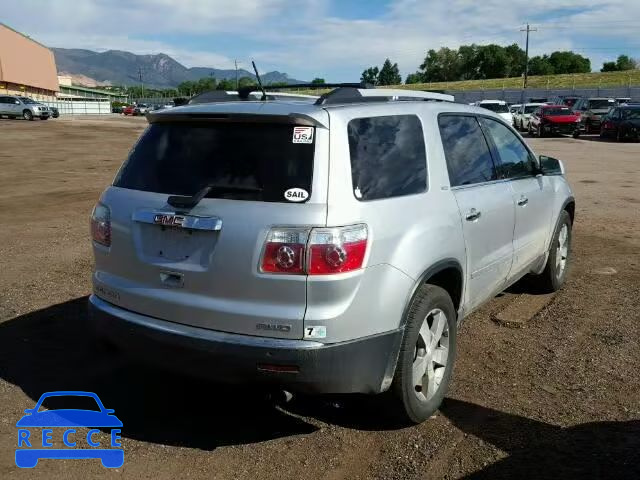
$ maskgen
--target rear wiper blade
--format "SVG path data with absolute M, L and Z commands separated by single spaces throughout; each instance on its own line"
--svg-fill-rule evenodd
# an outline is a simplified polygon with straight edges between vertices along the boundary
M 177 195 L 169 197 L 167 201 L 168 204 L 177 208 L 182 208 L 189 209 L 194 207 L 212 191 L 233 192 L 250 192 L 259 193 L 263 191 L 262 188 L 238 185 L 227 185 L 214 183 L 207 185 L 193 195 L 191 196 L 181 196 Z

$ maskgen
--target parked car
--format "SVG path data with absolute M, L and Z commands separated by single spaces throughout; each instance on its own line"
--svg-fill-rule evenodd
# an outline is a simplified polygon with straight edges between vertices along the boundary
M 112 113 L 116 113 L 119 114 L 123 113 L 125 106 L 121 105 L 113 105 L 112 108 Z
M 28 97 L 20 96 L 14 96 L 2 95 L 0 98 L 0 116 L 6 116 L 11 119 L 20 117 L 26 120 L 33 120 L 38 117 L 42 120 L 47 120 L 51 114 L 50 108 L 45 105 Z
M 540 137 L 557 134 L 569 134 L 577 138 L 579 134 L 580 115 L 574 112 L 568 107 L 564 105 L 547 105 L 546 104 L 537 108 L 531 115 L 528 126 L 528 134 Z
M 57 107 L 54 107 L 50 106 L 49 109 L 50 109 L 52 118 L 59 118 L 59 111 Z
M 546 105 L 542 103 L 528 103 L 521 106 L 514 116 L 514 120 L 513 123 L 515 128 L 521 131 L 527 131 L 531 115 L 539 106 Z
M 122 113 L 125 115 L 134 115 L 135 106 L 131 105 L 130 105 L 123 108 Z
M 616 105 L 621 105 L 629 103 L 632 101 L 631 97 L 616 97 L 615 100 Z
M 513 104 L 509 105 L 509 111 L 512 115 L 514 118 L 514 127 L 515 125 L 515 115 L 522 105 L 523 104 Z
M 581 115 L 580 130 L 585 132 L 586 134 L 597 133 L 600 129 L 601 117 L 607 113 L 610 109 L 616 105 L 615 100 L 610 98 L 591 97 L 593 98 L 582 98 L 576 102 L 572 109 Z
M 145 115 L 150 109 L 150 108 L 147 104 L 141 103 L 142 104 L 137 104 L 134 109 L 134 115 Z
M 476 106 L 484 108 L 496 113 L 497 114 L 510 124 L 513 124 L 513 117 L 509 110 L 508 106 L 506 102 L 501 100 L 481 100 L 483 101 L 476 102 Z
M 290 101 L 201 103 L 147 114 L 149 125 L 92 212 L 91 227 L 94 256 L 93 291 L 89 301 L 90 319 L 98 334 L 135 355 L 218 380 L 314 393 L 389 393 L 387 411 L 409 422 L 423 422 L 435 412 L 447 392 L 456 353 L 458 325 L 468 314 L 525 275 L 549 292 L 559 289 L 567 276 L 575 204 L 561 161 L 535 154 L 508 122 L 490 110 L 453 103 L 453 96 L 388 89 L 336 88 L 313 103 Z
M 639 140 L 640 124 L 640 104 L 638 105 L 632 105 L 618 106 L 611 109 L 602 119 L 602 126 L 600 132 L 600 138 L 611 137 L 620 142 L 628 139 Z
M 583 97 L 572 95 L 560 95 L 551 99 L 552 104 L 561 105 L 565 105 L 571 108 L 573 108 L 577 101 Z

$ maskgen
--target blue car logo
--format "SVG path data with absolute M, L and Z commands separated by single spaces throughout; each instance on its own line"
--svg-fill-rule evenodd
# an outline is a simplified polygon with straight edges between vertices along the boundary
M 34 468 L 40 459 L 100 459 L 103 466 L 109 468 L 118 468 L 124 464 L 124 452 L 119 441 L 122 423 L 114 414 L 114 410 L 105 408 L 97 395 L 91 392 L 73 391 L 58 391 L 43 394 L 33 409 L 25 409 L 26 414 L 17 422 L 18 432 L 18 447 L 15 453 L 16 466 L 23 468 Z M 39 410 L 44 400 L 51 397 L 89 397 L 94 399 L 100 410 L 67 409 Z M 102 431 L 96 427 L 110 430 L 110 448 L 105 448 L 94 438 Z M 62 438 L 65 448 L 52 448 L 53 428 L 63 430 Z M 28 428 L 42 427 L 41 438 Z M 77 432 L 76 427 L 91 428 L 86 435 Z M 80 448 L 85 443 L 90 448 Z

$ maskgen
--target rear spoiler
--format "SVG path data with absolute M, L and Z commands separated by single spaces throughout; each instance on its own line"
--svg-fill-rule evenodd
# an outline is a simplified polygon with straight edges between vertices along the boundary
M 273 123 L 311 126 L 323 128 L 327 128 L 327 126 L 315 117 L 301 113 L 292 113 L 287 115 L 234 113 L 202 112 L 195 113 L 187 112 L 178 112 L 172 109 L 171 110 L 148 112 L 146 118 L 150 124 L 159 123 L 193 122 L 236 123 Z

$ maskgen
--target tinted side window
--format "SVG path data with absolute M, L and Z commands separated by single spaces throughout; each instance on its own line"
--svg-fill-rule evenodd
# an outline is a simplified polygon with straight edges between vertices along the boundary
M 417 116 L 411 115 L 399 115 L 362 118 L 351 120 L 348 124 L 348 132 L 352 180 L 354 195 L 360 200 L 372 200 L 413 194 L 425 191 L 427 186 L 426 155 L 422 126 Z
M 508 127 L 497 121 L 486 118 L 481 118 L 480 121 L 495 145 L 499 159 L 498 172 L 500 178 L 517 178 L 526 176 L 528 177 L 532 176 L 535 170 L 535 165 L 529 152 L 521 141 Z
M 467 185 L 489 181 L 497 179 L 497 174 L 488 145 L 476 118 L 472 116 L 448 115 L 440 115 L 439 120 L 439 126 L 444 149 L 451 186 Z

